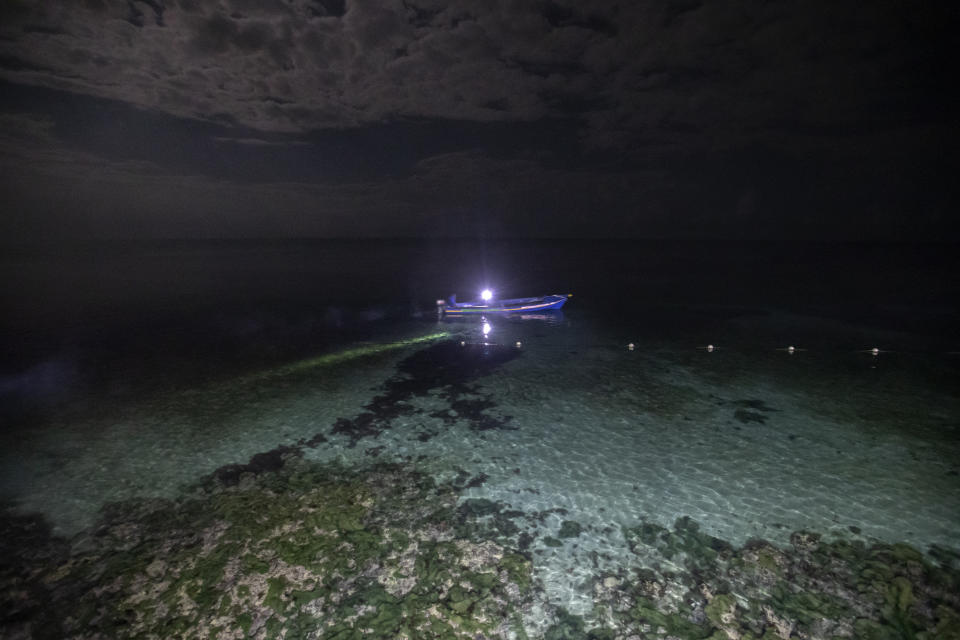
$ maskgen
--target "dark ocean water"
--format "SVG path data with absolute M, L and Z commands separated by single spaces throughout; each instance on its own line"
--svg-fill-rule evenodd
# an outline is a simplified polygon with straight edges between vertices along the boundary
M 762 338 L 836 351 L 877 346 L 865 341 L 870 331 L 894 331 L 896 341 L 883 348 L 941 356 L 959 349 L 960 284 L 957 253 L 952 245 L 783 244 L 652 241 L 595 242 L 421 241 L 171 242 L 134 245 L 104 244 L 81 247 L 7 250 L 0 263 L 2 304 L 0 386 L 5 410 L 14 414 L 42 410 L 70 400 L 124 394 L 155 385 L 187 385 L 228 372 L 320 352 L 348 342 L 389 340 L 413 324 L 435 321 L 435 300 L 456 292 L 463 301 L 489 285 L 505 298 L 555 292 L 576 294 L 566 312 L 584 332 L 580 339 L 590 342 L 597 334 L 690 342 L 726 339 L 731 317 L 784 312 L 802 318 L 844 323 L 846 329 L 800 322 Z M 730 336 L 741 350 L 771 346 L 741 334 Z

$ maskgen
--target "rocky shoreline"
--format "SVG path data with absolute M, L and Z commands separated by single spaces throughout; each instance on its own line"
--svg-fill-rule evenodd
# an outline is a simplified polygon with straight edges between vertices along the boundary
M 374 461 L 360 470 L 310 462 L 292 448 L 212 473 L 175 500 L 143 499 L 107 505 L 97 526 L 68 540 L 54 536 L 44 518 L 5 511 L 0 540 L 0 638 L 314 638 L 469 638 L 633 640 L 646 639 L 775 640 L 793 638 L 860 638 L 872 640 L 926 640 L 960 638 L 960 554 L 937 546 L 924 553 L 905 545 L 823 538 L 812 532 L 795 532 L 787 549 L 754 539 L 739 547 L 703 533 L 695 521 L 681 517 L 671 529 L 652 523 L 624 527 L 621 532 L 643 569 L 598 570 L 584 588 L 592 591 L 595 608 L 588 616 L 575 616 L 549 601 L 537 575 L 538 550 L 581 536 L 590 524 L 564 520 L 556 532 L 523 526 L 545 518 L 487 500 L 464 499 L 461 492 L 485 479 L 464 477 L 438 482 L 414 461 L 399 464 Z M 539 623 L 529 616 L 534 609 L 547 614 Z

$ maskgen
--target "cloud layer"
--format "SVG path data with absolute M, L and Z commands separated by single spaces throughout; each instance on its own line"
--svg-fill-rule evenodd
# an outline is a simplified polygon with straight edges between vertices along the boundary
M 779 127 L 882 126 L 905 116 L 923 92 L 936 91 L 936 30 L 945 28 L 936 9 L 897 3 L 870 5 L 799 0 L 641 3 L 501 0 L 488 2 L 409 0 L 246 1 L 113 2 L 91 0 L 73 3 L 4 3 L 0 71 L 7 80 L 93 94 L 177 115 L 234 123 L 267 131 L 306 131 L 328 127 L 351 127 L 403 118 L 529 121 L 547 116 L 583 115 L 591 143 L 603 147 L 636 143 L 642 135 L 700 133 L 709 128 L 719 135 Z
M 866 224 L 894 236 L 912 224 L 927 234 L 941 226 L 956 200 L 947 176 L 958 155 L 951 105 L 955 91 L 948 56 L 957 7 L 899 0 L 865 5 L 818 0 L 744 0 L 641 2 L 370 0 L 148 0 L 39 3 L 14 0 L 0 4 L 0 78 L 16 97 L 0 97 L 0 150 L 7 172 L 0 182 L 0 196 L 36 211 L 56 211 L 47 181 L 55 174 L 86 196 L 87 208 L 103 216 L 97 197 L 116 210 L 154 211 L 141 219 L 169 235 L 255 233 L 376 235 L 473 232 L 483 225 L 492 233 L 598 235 L 708 232 L 725 225 L 770 234 L 837 229 L 854 238 Z M 253 203 L 278 213 L 283 224 L 266 223 Z M 234 212 L 208 214 L 218 203 Z

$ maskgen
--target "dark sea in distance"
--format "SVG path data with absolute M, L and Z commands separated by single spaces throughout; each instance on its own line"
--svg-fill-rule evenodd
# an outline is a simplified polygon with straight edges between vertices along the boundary
M 659 338 L 695 346 L 728 338 L 724 347 L 749 350 L 805 340 L 805 346 L 833 351 L 874 347 L 848 328 L 897 332 L 898 343 L 882 347 L 937 357 L 960 349 L 960 260 L 954 244 L 769 243 L 656 240 L 622 241 L 318 240 L 314 241 L 173 241 L 92 244 L 78 247 L 6 248 L 0 261 L 2 288 L 0 391 L 6 416 L 4 429 L 17 428 L 10 416 L 31 417 L 64 403 L 92 398 L 121 396 L 158 385 L 191 385 L 208 377 L 321 352 L 342 343 L 390 340 L 412 323 L 436 323 L 436 300 L 457 292 L 460 300 L 473 299 L 485 285 L 502 297 L 574 293 L 565 313 L 583 329 L 582 342 L 613 335 L 625 344 L 640 338 Z M 847 331 L 783 326 L 781 334 L 754 341 L 749 334 L 728 335 L 730 317 L 776 312 L 847 323 Z

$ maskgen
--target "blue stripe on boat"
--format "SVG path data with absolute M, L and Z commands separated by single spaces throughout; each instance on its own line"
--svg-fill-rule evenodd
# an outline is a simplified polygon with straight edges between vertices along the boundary
M 457 303 L 455 296 L 451 296 L 450 303 L 443 307 L 444 313 L 453 315 L 476 314 L 506 313 L 549 310 L 561 309 L 571 294 L 554 294 L 540 297 L 510 299 L 494 301 L 490 303 L 478 302 L 471 302 Z

